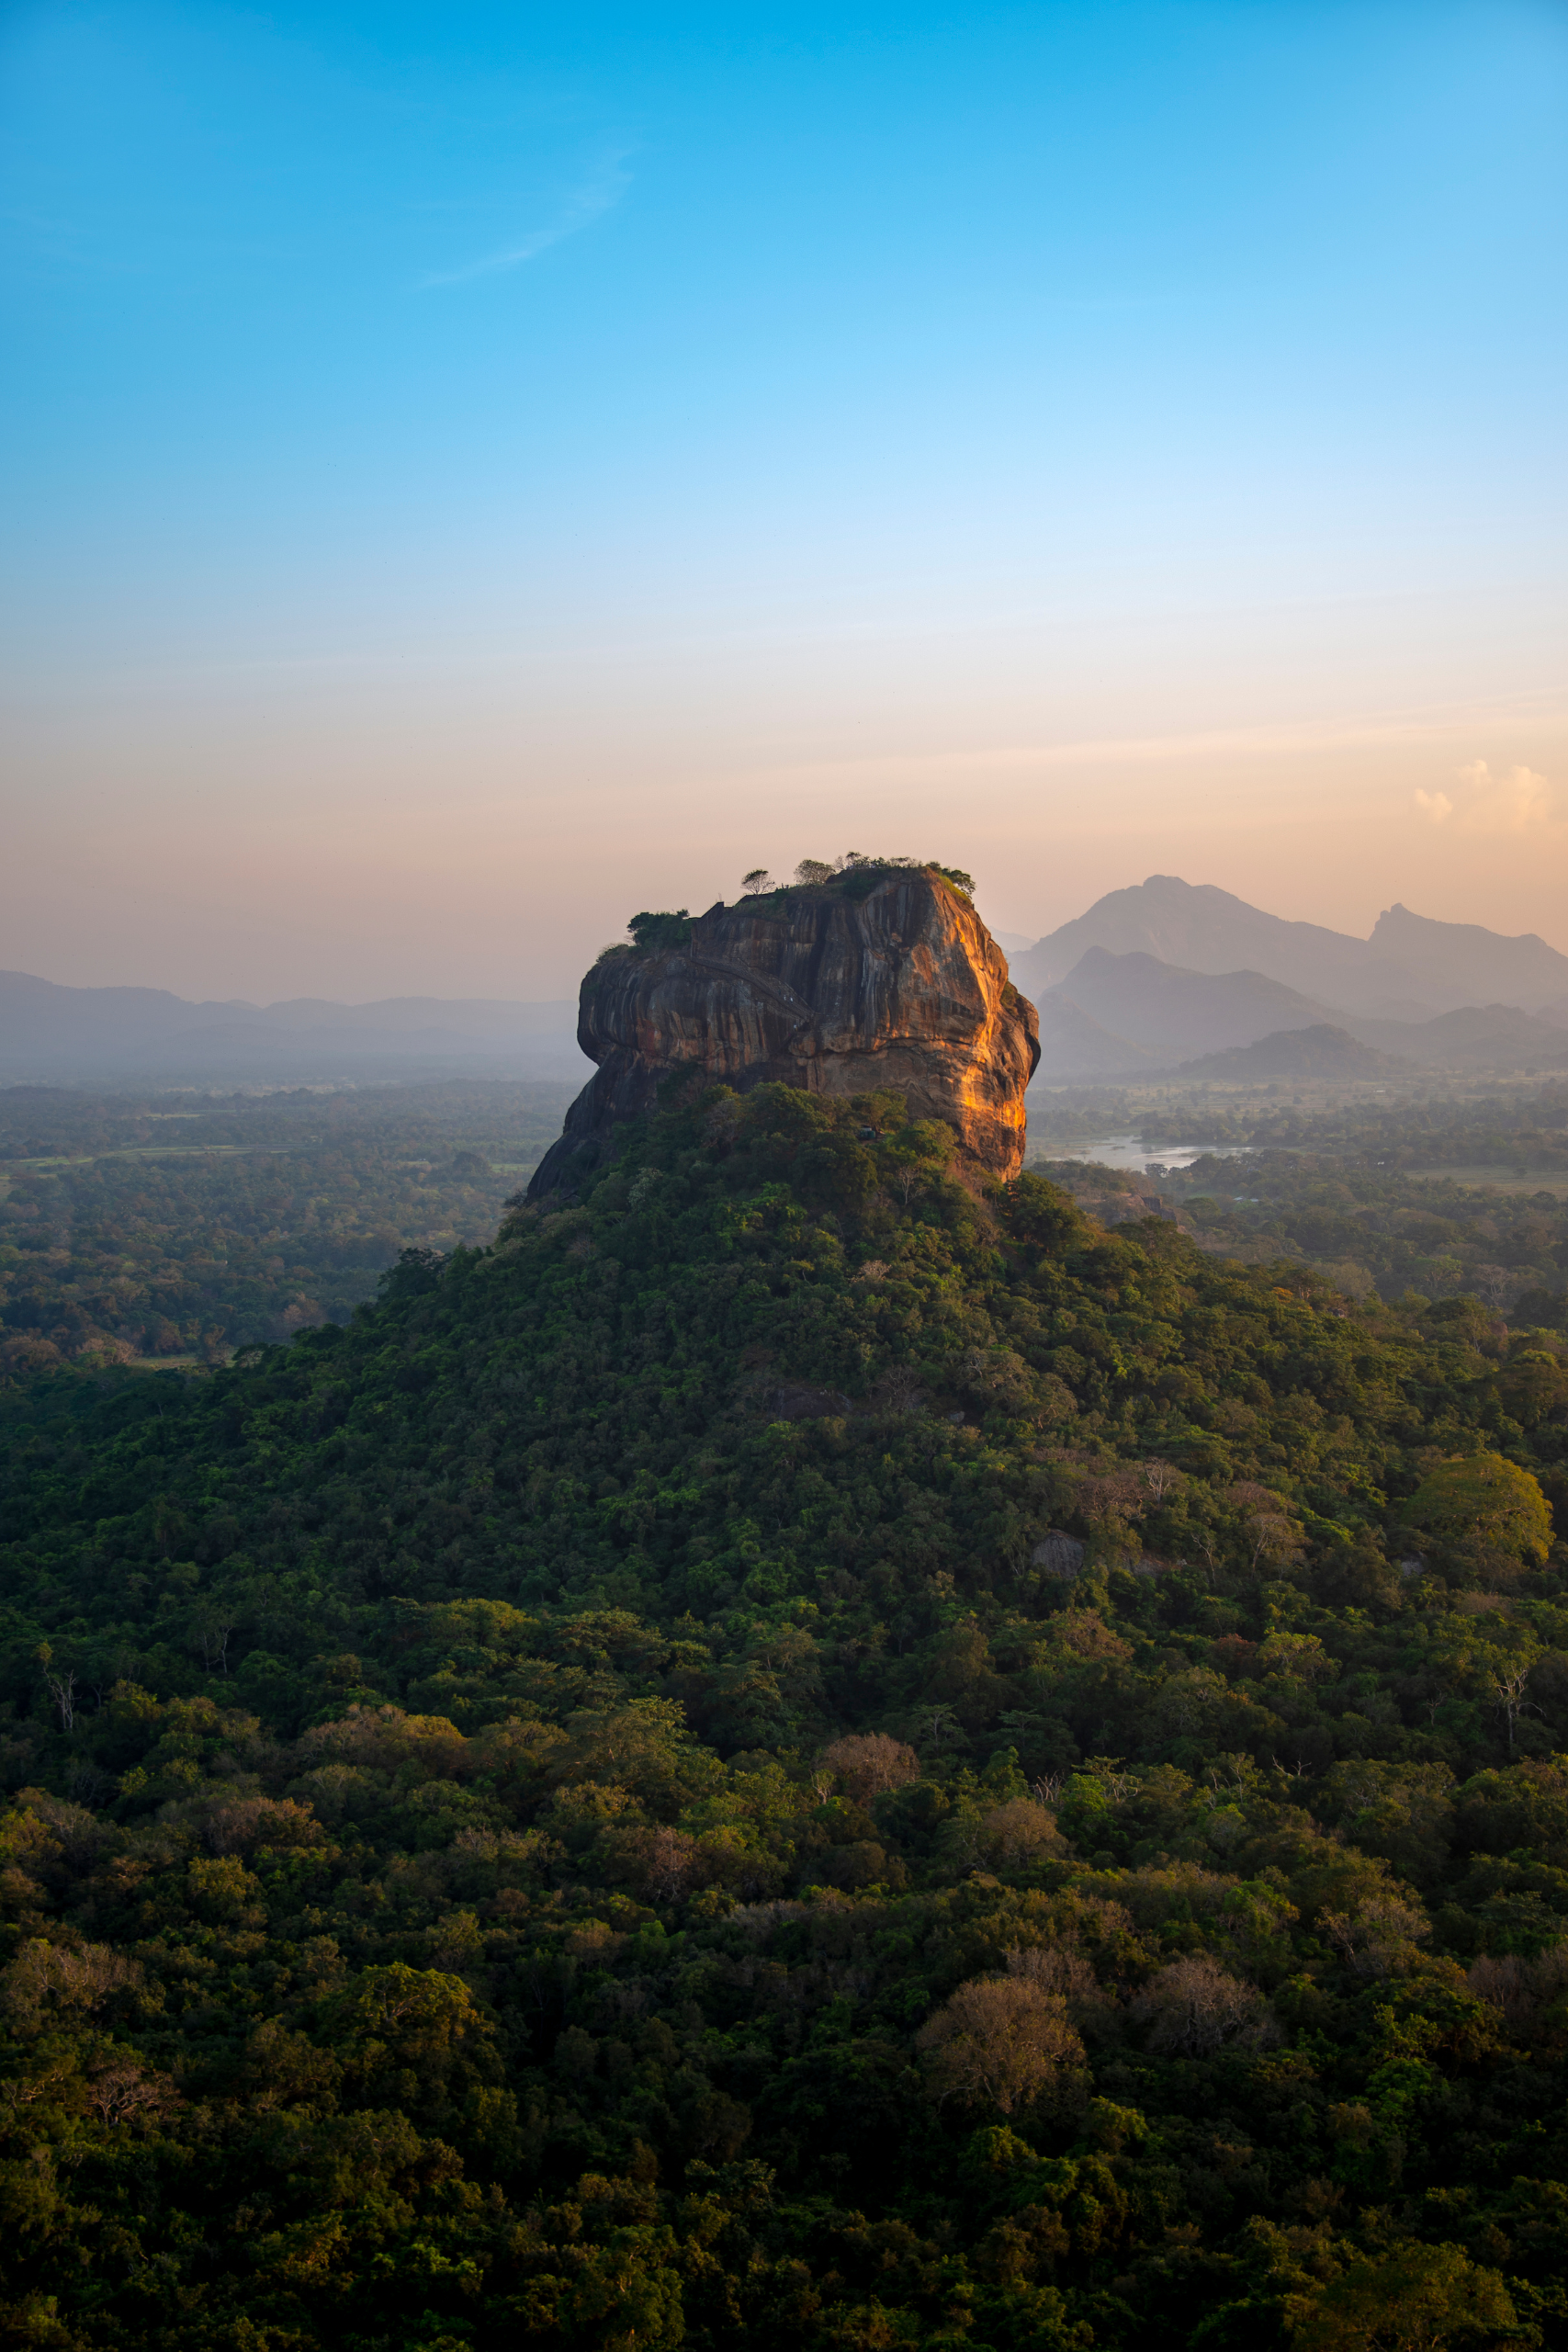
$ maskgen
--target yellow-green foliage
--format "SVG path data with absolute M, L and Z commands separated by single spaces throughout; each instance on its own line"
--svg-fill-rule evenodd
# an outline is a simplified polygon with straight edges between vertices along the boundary
M 1538 1565 L 1547 1558 L 1552 1535 L 1551 1516 L 1538 1481 L 1529 1471 L 1495 1453 L 1476 1453 L 1440 1464 L 1426 1476 L 1404 1509 L 1405 1523 L 1429 1536 L 1460 1564 L 1483 1563 L 1495 1555 Z

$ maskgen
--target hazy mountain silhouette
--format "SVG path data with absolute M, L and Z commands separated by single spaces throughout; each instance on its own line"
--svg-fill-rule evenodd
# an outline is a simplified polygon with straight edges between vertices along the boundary
M 1516 1005 L 1532 1012 L 1560 1001 L 1568 992 L 1568 959 L 1534 933 L 1508 937 L 1477 925 L 1445 922 L 1417 915 L 1398 904 L 1380 915 L 1368 944 L 1373 952 L 1412 977 L 1426 995 L 1447 1000 L 1445 1010 L 1462 1004 L 1474 1006 Z
M 1177 1076 L 1247 1083 L 1274 1079 L 1333 1079 L 1410 1076 L 1416 1065 L 1408 1059 L 1379 1050 L 1337 1026 L 1321 1024 L 1273 1033 L 1247 1045 L 1231 1047 L 1180 1065 Z
M 1042 1056 L 1036 1083 L 1175 1072 L 1185 1078 L 1262 1078 L 1304 1075 L 1374 1076 L 1415 1068 L 1503 1071 L 1568 1068 L 1568 1025 L 1508 1005 L 1467 1006 L 1416 1022 L 1346 1015 L 1253 970 L 1208 975 L 1168 965 L 1146 954 L 1089 949 L 1065 980 L 1038 999 Z
M 1080 1077 L 1134 1076 L 1160 1067 L 1160 1056 L 1103 1024 L 1060 989 L 1045 992 L 1037 1004 L 1041 1057 L 1037 1080 Z
M 1495 1071 L 1568 1068 L 1568 1030 L 1558 1021 L 1525 1013 L 1514 1005 L 1495 1004 L 1461 1007 L 1418 1024 L 1368 1019 L 1349 1023 L 1357 1037 L 1383 1050 L 1430 1067 Z
M 128 987 L 71 988 L 17 972 L 0 972 L 0 1078 L 232 1077 L 270 1080 L 402 1075 L 436 1069 L 503 1069 L 508 1075 L 574 1076 L 583 1066 L 575 1040 L 575 1003 L 401 998 L 353 1006 L 304 998 L 259 1007 L 239 1001 L 191 1002 L 165 990 Z
M 1010 960 L 1015 983 L 1036 1000 L 1075 970 L 1088 949 L 1100 948 L 1119 956 L 1140 953 L 1190 972 L 1218 974 L 1251 971 L 1313 997 L 1336 1011 L 1380 1018 L 1419 1020 L 1438 1012 L 1502 1001 L 1530 1012 L 1568 997 L 1568 958 L 1532 933 L 1511 939 L 1476 925 L 1442 923 L 1397 906 L 1382 913 L 1369 940 L 1269 914 L 1218 888 L 1159 876 L 1101 898 L 1088 910 Z
M 1036 1000 L 1041 1017 L 1042 1076 L 1103 1074 L 1161 1067 L 1254 1041 L 1273 1032 L 1324 1023 L 1334 1017 L 1324 1005 L 1257 971 L 1245 970 L 1215 975 L 1175 967 L 1145 953 L 1117 954 L 1091 947 L 1060 985 Z M 1101 1039 L 1114 1052 L 1100 1061 L 1088 1058 Z

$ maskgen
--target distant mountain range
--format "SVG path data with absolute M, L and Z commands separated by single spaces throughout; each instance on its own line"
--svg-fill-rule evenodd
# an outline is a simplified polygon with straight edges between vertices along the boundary
M 1370 1076 L 1413 1066 L 1460 1070 L 1568 1068 L 1568 959 L 1533 933 L 1509 938 L 1477 926 L 1439 922 L 1396 906 L 1382 915 L 1369 940 L 1275 917 L 1213 887 L 1161 876 L 1104 897 L 1086 913 L 1010 959 L 1012 978 L 1040 1010 L 1043 1083 L 1179 1070 L 1183 1077 Z M 1282 1042 L 1309 1033 L 1317 1040 L 1312 1049 Z
M 1223 975 L 1247 970 L 1280 983 L 1320 1002 L 1368 1017 L 1414 1021 L 1465 1006 L 1504 1003 L 1529 1012 L 1568 1005 L 1568 958 L 1533 933 L 1510 938 L 1474 925 L 1440 922 L 1396 906 L 1382 914 L 1368 940 L 1271 915 L 1212 885 L 1193 886 L 1174 876 L 1152 876 L 1143 884 L 1107 894 L 1087 911 L 1010 959 L 1014 982 L 1035 1000 L 1076 971 L 1088 950 L 1142 955 L 1190 973 Z
M 1010 956 L 1011 978 L 1040 1010 L 1041 1084 L 1174 1072 L 1197 1079 L 1396 1074 L 1401 1067 L 1458 1070 L 1568 1069 L 1568 959 L 1533 933 L 1509 938 L 1476 925 L 1438 922 L 1397 905 L 1382 913 L 1368 940 L 1271 915 L 1214 887 L 1158 876 L 1105 896 L 1084 914 Z M 12 971 L 0 974 L 0 1084 L 33 1080 L 295 1082 L 455 1074 L 582 1079 L 589 1069 L 575 1042 L 575 1003 L 400 997 L 356 1006 L 305 998 L 260 1006 L 240 1001 L 194 1001 L 152 988 L 71 988 Z
M 1404 1077 L 1414 1074 L 1414 1063 L 1384 1053 L 1331 1024 L 1316 1025 L 1274 1033 L 1250 1044 L 1230 1047 L 1180 1065 L 1176 1074 L 1185 1078 L 1209 1078 L 1234 1082 L 1291 1078 L 1321 1079 Z
M 1256 970 L 1215 972 L 1179 967 L 1142 951 L 1119 954 L 1090 946 L 1062 985 L 1037 999 L 1042 1019 L 1042 1061 L 1046 1062 L 1046 1020 L 1055 1026 L 1058 1004 L 1086 1017 L 1092 1025 L 1093 1041 L 1112 1043 L 1122 1067 L 1132 1068 L 1134 1060 L 1160 1066 L 1252 1042 L 1269 1032 L 1335 1020 L 1332 1011 Z
M 164 990 L 137 988 L 72 988 L 17 972 L 0 972 L 0 1083 L 34 1079 L 299 1081 L 458 1073 L 574 1079 L 589 1070 L 575 1041 L 576 1003 L 404 998 L 355 1005 L 302 998 L 258 1007 L 243 1001 L 190 1001 Z
M 1419 1068 L 1464 1071 L 1568 1069 L 1568 1022 L 1506 1005 L 1468 1006 L 1421 1021 L 1360 1018 L 1308 998 L 1256 971 L 1209 974 L 1185 970 L 1138 952 L 1119 956 L 1092 948 L 1063 982 L 1038 998 L 1042 1060 L 1035 1083 L 1053 1084 L 1075 1079 L 1129 1078 L 1174 1071 L 1184 1077 L 1348 1076 Z M 1341 1039 L 1362 1049 L 1367 1058 L 1335 1047 L 1320 1050 L 1313 1073 L 1302 1052 L 1284 1048 L 1287 1036 Z

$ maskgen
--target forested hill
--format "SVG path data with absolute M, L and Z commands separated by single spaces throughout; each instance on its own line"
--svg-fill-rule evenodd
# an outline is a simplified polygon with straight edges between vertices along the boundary
M 1157 1222 L 1104 1233 L 1037 1177 L 976 1199 L 892 1097 L 836 1106 L 771 1086 L 640 1124 L 576 1204 L 514 1214 L 494 1249 L 403 1257 L 373 1308 L 196 1377 L 66 1369 L 2 1396 L 6 1544 L 0 2193 L 6 2340 L 73 2352 L 705 2347 L 1162 2347 L 1561 2345 L 1568 2326 L 1568 1561 L 1549 1516 L 1568 1454 L 1568 1349 L 1461 1298 L 1413 1314 L 1350 1304 L 1306 1268 L 1226 1263 Z

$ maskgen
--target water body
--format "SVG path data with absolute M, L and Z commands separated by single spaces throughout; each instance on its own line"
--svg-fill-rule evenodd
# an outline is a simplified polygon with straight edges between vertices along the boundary
M 1126 1134 L 1090 1140 L 1051 1153 L 1051 1157 L 1085 1161 L 1141 1174 L 1155 1163 L 1169 1170 L 1187 1169 L 1209 1153 L 1220 1157 L 1236 1156 L 1247 1147 L 1201 1144 L 1150 1148 L 1136 1135 Z

